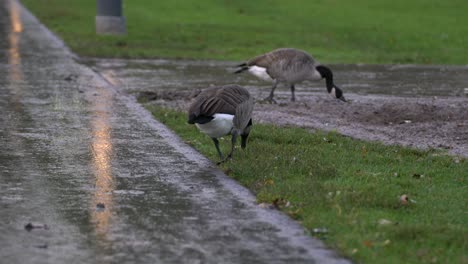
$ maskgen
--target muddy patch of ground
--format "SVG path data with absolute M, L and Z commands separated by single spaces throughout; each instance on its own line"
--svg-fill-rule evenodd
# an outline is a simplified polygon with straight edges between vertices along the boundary
M 290 102 L 288 92 L 282 92 L 277 97 L 278 104 L 268 104 L 258 101 L 255 106 L 254 117 L 257 122 L 271 123 L 284 126 L 291 125 L 312 129 L 322 129 L 328 131 L 336 131 L 344 135 L 359 139 L 379 141 L 388 144 L 396 144 L 424 149 L 435 148 L 447 149 L 449 153 L 468 157 L 468 102 L 466 98 L 404 97 L 365 95 L 367 96 L 348 94 L 347 98 L 349 102 L 345 103 L 331 98 L 325 94 L 311 93 L 305 93 L 299 94 L 298 102 Z M 158 91 L 158 99 L 148 103 L 185 111 L 191 100 L 197 93 L 184 91 L 168 91 L 167 96 L 164 91 Z M 268 91 L 260 91 L 253 90 L 253 95 L 257 98 L 262 98 Z

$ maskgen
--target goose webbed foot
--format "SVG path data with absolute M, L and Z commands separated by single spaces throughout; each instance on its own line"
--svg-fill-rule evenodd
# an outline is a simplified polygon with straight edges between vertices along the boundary
M 224 163 L 224 162 L 228 162 L 227 161 L 232 159 L 232 155 L 230 154 L 225 158 L 216 163 L 218 165 L 220 165 Z
M 266 102 L 272 104 L 277 104 L 277 101 L 271 96 L 269 96 L 265 98 L 261 101 L 264 102 Z

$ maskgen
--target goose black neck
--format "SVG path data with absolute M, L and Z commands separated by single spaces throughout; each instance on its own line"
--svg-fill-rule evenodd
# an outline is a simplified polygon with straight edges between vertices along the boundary
M 326 81 L 326 85 L 328 92 L 332 92 L 331 91 L 334 86 L 333 79 L 333 74 L 331 70 L 327 67 L 322 65 L 318 66 L 317 65 L 316 69 L 320 74 Z

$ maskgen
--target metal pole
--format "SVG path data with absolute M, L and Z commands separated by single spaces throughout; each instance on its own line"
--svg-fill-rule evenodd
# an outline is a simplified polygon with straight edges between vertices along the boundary
M 121 35 L 127 33 L 126 26 L 126 21 L 122 11 L 122 0 L 97 0 L 96 30 L 96 34 L 108 34 Z

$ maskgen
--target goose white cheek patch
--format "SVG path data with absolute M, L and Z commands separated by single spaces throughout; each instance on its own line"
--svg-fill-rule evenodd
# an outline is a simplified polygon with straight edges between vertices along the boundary
M 323 79 L 322 75 L 316 70 L 314 70 L 312 78 L 312 80 L 319 80 Z
M 333 87 L 330 93 L 332 96 L 336 98 L 336 89 Z

